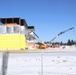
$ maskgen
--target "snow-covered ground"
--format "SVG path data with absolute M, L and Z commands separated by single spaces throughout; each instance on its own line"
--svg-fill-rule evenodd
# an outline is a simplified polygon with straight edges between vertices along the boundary
M 44 52 L 30 53 L 9 53 L 9 58 L 8 63 L 7 74 L 5 75 L 76 75 L 76 51 L 70 51 L 66 52 L 68 51 L 60 52 L 62 51 L 58 52 L 59 51 L 55 52 Z M 1 73 L 2 58 L 2 53 L 0 53 L 0 71 Z

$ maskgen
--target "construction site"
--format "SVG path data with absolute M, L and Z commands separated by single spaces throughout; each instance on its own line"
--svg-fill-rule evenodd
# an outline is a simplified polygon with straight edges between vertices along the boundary
M 44 40 L 43 42 L 35 32 L 35 27 L 33 26 L 28 26 L 28 25 L 25 20 L 26 19 L 23 19 L 19 17 L 14 17 L 16 18 L 0 18 L 0 51 L 13 51 L 11 50 L 16 51 L 20 50 L 35 49 L 45 49 L 49 47 L 49 46 L 48 45 L 44 43 Z M 59 36 L 66 32 L 71 30 L 75 28 L 73 27 L 71 28 L 70 28 L 66 30 L 61 32 L 54 37 L 50 42 L 51 42 Z M 56 48 L 54 47 L 59 48 L 60 48 L 60 45 L 56 44 L 58 45 L 52 44 L 50 47 L 52 48 Z
M 57 38 L 59 36 L 66 32 L 71 30 L 75 28 L 73 27 L 72 27 L 66 30 L 61 32 L 55 36 L 51 41 L 50 39 L 51 44 L 49 45 L 43 42 L 35 32 L 35 27 L 33 26 L 28 26 L 28 25 L 25 20 L 26 19 L 23 19 L 19 17 L 14 17 L 16 18 L 0 18 L 0 75 L 76 75 L 76 70 L 75 72 L 76 66 L 75 68 L 76 64 L 76 47 L 74 48 L 65 48 L 65 46 L 62 46 L 62 47 L 58 44 L 52 44 L 53 40 Z M 71 60 L 72 58 L 72 62 Z M 70 65 L 72 66 L 69 66 Z
M 32 49 L 39 48 L 38 44 L 37 46 L 35 45 L 36 41 L 36 40 L 40 42 L 41 43 L 43 43 L 35 33 L 35 29 L 34 26 L 28 26 L 25 20 L 26 19 L 22 19 L 18 17 L 14 18 L 0 18 L 0 51 L 3 50 L 1 51 L 5 50 L 6 51 L 11 50 L 9 51 L 15 50 L 19 50 Z M 41 46 L 40 47 L 41 49 Z

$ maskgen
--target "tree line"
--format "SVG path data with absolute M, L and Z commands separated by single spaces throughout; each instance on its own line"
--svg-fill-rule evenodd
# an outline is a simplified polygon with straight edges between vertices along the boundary
M 66 45 L 71 46 L 72 45 L 76 45 L 76 41 L 68 39 L 69 40 L 65 43 L 61 42 L 63 41 L 59 42 L 45 42 L 46 44 L 49 43 L 55 44 Z
M 68 39 L 67 43 L 60 42 L 62 43 L 59 44 L 63 45 L 67 45 L 71 46 L 72 45 L 76 45 L 76 41 Z
M 76 45 L 76 41 L 68 39 L 67 45 Z

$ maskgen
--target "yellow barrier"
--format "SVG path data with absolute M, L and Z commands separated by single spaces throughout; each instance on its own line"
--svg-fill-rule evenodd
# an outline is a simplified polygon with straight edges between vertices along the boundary
M 0 34 L 0 49 L 23 49 L 27 48 L 27 45 L 26 41 L 25 36 L 24 34 Z

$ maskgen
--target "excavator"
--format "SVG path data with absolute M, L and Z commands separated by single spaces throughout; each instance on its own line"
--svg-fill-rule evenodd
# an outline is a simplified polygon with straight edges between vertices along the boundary
M 41 49 L 45 49 L 49 47 L 48 45 L 43 42 L 35 32 L 32 33 L 36 36 L 35 40 L 37 37 L 38 42 L 36 46 L 36 48 Z M 70 28 L 66 30 L 61 32 L 54 37 L 50 42 L 52 42 L 59 36 L 75 28 L 73 27 Z

